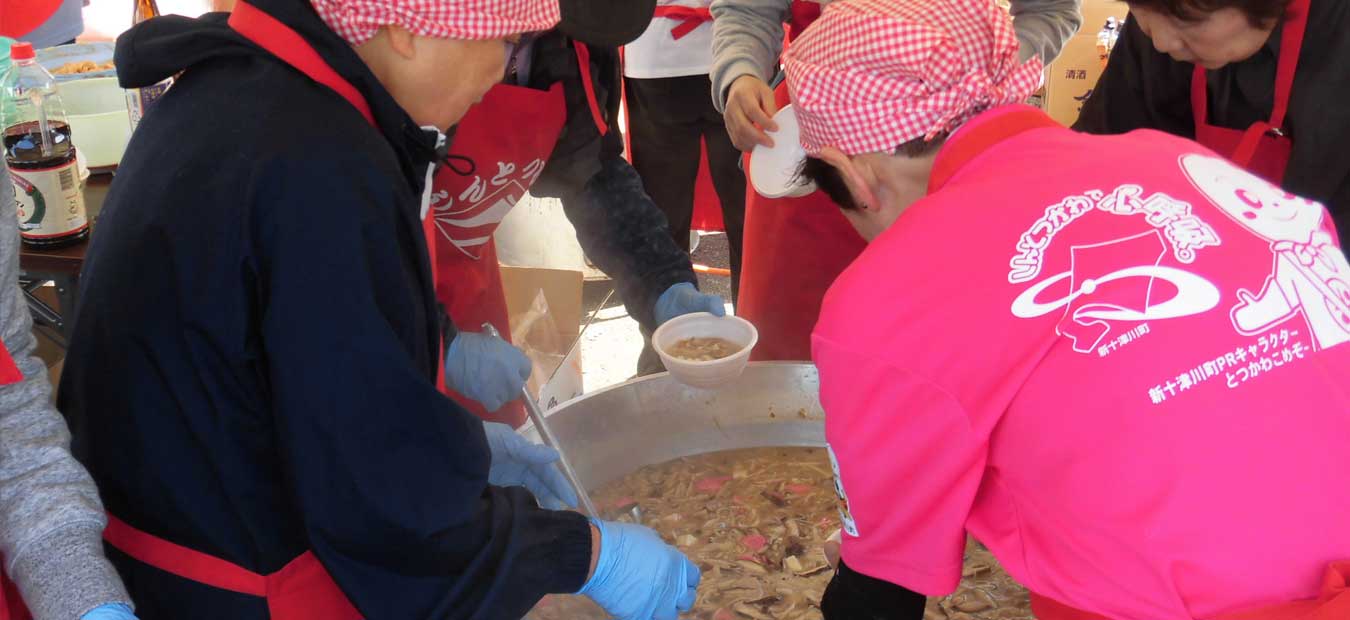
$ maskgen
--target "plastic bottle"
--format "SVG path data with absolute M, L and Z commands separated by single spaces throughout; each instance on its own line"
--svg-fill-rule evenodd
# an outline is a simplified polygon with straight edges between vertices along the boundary
M 3 147 L 5 159 L 14 183 L 23 242 L 30 245 L 49 247 L 69 244 L 88 238 L 89 228 L 70 129 L 54 78 L 37 62 L 32 44 L 20 42 L 11 46 L 11 67 L 4 81 Z

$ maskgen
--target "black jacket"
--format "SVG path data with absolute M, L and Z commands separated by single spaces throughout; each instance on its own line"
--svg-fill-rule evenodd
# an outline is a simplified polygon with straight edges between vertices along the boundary
M 358 608 L 370 619 L 519 618 L 545 593 L 577 591 L 586 577 L 590 554 L 589 527 L 579 514 L 541 511 L 527 491 L 487 486 L 489 454 L 480 422 L 435 390 L 439 321 L 418 214 L 422 185 L 435 138 L 417 128 L 345 42 L 324 26 L 304 0 L 254 0 L 255 5 L 292 27 L 368 99 L 380 128 L 372 128 L 345 100 L 254 46 L 226 26 L 223 15 L 149 20 L 120 38 L 116 58 L 123 86 L 149 85 L 181 71 L 183 76 L 137 128 L 107 199 L 87 261 L 59 402 L 76 435 L 74 450 L 94 475 L 109 511 L 142 530 L 267 575 L 311 548 Z M 246 620 L 268 617 L 262 600 L 186 582 L 112 552 L 143 619 Z
M 1300 56 L 1284 130 L 1293 140 L 1292 157 L 1282 186 L 1289 191 L 1323 203 L 1333 213 L 1344 248 L 1350 249 L 1350 160 L 1341 153 L 1350 138 L 1350 72 L 1346 65 L 1350 62 L 1350 4 L 1341 0 L 1311 0 L 1307 31 Z M 1085 104 L 1074 129 L 1097 134 L 1116 134 L 1144 128 L 1158 130 L 1188 138 L 1194 138 L 1194 119 L 1190 98 L 1193 64 L 1176 61 L 1153 48 L 1152 43 L 1133 18 L 1128 20 L 1103 74 Z M 1240 130 L 1270 117 L 1274 103 L 1274 87 L 1282 30 L 1276 29 L 1265 46 L 1251 58 L 1208 73 L 1210 123 Z
M 608 130 L 603 136 L 596 124 L 585 93 L 573 42 L 556 30 L 542 35 L 534 44 L 529 81 L 529 87 L 547 91 L 554 83 L 563 83 L 567 108 L 565 125 L 542 174 L 530 190 L 533 195 L 560 198 L 567 217 L 575 226 L 581 247 L 596 265 L 613 278 L 631 316 L 650 332 L 656 328 L 653 310 L 658 297 L 670 286 L 683 282 L 698 284 L 688 254 L 673 240 L 665 215 L 647 194 L 639 175 L 623 157 L 624 144 L 617 120 L 622 91 L 617 49 L 590 47 L 590 71 L 597 104 Z

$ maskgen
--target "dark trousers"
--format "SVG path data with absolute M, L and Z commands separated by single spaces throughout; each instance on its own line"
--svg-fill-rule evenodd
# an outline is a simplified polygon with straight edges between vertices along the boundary
M 733 145 L 727 133 L 722 115 L 715 109 L 710 96 L 711 86 L 707 74 L 658 79 L 626 79 L 629 126 L 633 165 L 641 177 L 648 194 L 666 215 L 675 241 L 687 251 L 693 213 L 694 196 L 700 158 L 700 141 L 706 141 L 712 183 L 720 201 L 729 247 L 733 305 L 738 291 L 745 207 L 746 178 L 740 167 L 741 154 Z
M 669 78 L 651 79 L 625 78 L 632 161 L 649 196 L 666 215 L 674 241 L 688 252 L 694 204 L 694 196 L 700 160 L 700 143 L 706 141 L 711 179 L 720 202 L 729 248 L 732 300 L 734 305 L 738 292 L 747 182 L 740 166 L 741 154 L 731 142 L 722 116 L 715 108 L 710 97 L 711 83 L 707 74 Z M 638 363 L 638 375 L 645 375 L 663 371 L 664 367 L 651 346 L 650 335 L 644 331 L 644 347 Z

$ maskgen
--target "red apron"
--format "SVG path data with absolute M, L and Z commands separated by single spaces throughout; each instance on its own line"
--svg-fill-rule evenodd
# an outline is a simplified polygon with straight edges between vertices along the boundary
M 1281 185 L 1292 153 L 1292 142 L 1283 129 L 1307 23 L 1309 0 L 1294 0 L 1288 10 L 1289 18 L 1284 22 L 1275 85 L 1274 107 L 1269 121 L 1255 123 L 1244 131 L 1215 126 L 1208 123 L 1208 105 L 1207 74 L 1204 68 L 1197 65 L 1193 73 L 1191 95 L 1197 142 L 1232 160 L 1236 164 L 1276 185 Z
M 1350 561 L 1330 563 L 1323 579 L 1318 598 L 1262 607 L 1245 611 L 1221 615 L 1209 620 L 1345 620 L 1350 617 Z M 1031 607 L 1038 620 L 1110 620 L 1103 616 L 1069 607 L 1054 600 L 1031 593 Z
M 498 84 L 458 124 L 451 152 L 475 161 L 475 175 L 461 175 L 443 166 L 432 180 L 431 210 L 424 222 L 438 300 L 445 306 L 458 330 L 479 332 L 483 323 L 491 323 L 507 341 L 511 340 L 509 318 L 492 234 L 503 218 L 541 174 L 566 121 L 567 107 L 561 82 L 548 91 Z M 479 417 L 519 427 L 528 418 L 522 403 L 516 400 L 491 413 L 472 400 L 444 387 L 442 376 L 438 381 L 441 390 Z M 589 49 L 581 42 L 573 42 L 591 118 L 602 136 L 609 131 L 591 81 Z
M 810 336 L 818 317 L 825 293 L 834 280 L 866 248 L 866 243 L 843 216 L 839 208 L 821 191 L 803 197 L 772 199 L 761 196 L 748 183 L 747 192 L 743 254 L 737 314 L 756 325 L 761 339 L 752 354 L 754 360 L 811 360 Z M 792 7 L 792 32 L 799 33 L 819 12 L 819 4 L 797 0 Z M 785 83 L 774 92 L 779 107 L 789 102 Z M 749 175 L 749 158 L 747 154 L 745 169 Z
M 221 589 L 256 596 L 266 600 L 272 620 L 360 620 L 362 616 L 351 603 L 314 554 L 307 551 L 277 572 L 267 575 L 258 574 L 231 563 L 164 540 L 136 529 L 109 514 L 104 539 L 108 544 L 138 561 L 194 582 Z M 244 2 L 238 2 L 229 20 L 229 25 L 243 36 L 319 83 L 329 87 L 349 102 L 374 126 L 374 119 L 368 104 L 356 88 L 339 76 L 300 35 L 276 19 Z
M 473 106 L 457 126 L 450 153 L 471 158 L 476 163 L 474 174 L 462 175 L 443 165 L 432 181 L 431 207 L 424 222 L 437 296 L 459 330 L 477 332 L 485 322 L 493 325 L 508 342 L 511 338 L 508 313 L 492 234 L 505 216 L 540 175 L 565 123 L 566 105 L 561 83 L 546 91 L 500 84 L 492 88 L 478 105 Z M 482 419 L 520 426 L 527 418 L 522 402 L 514 400 L 495 412 L 487 412 L 481 404 L 444 387 L 444 380 L 437 383 L 445 393 Z

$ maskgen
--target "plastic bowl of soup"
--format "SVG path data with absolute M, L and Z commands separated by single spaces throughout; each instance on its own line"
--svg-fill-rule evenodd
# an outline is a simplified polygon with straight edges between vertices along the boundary
M 718 317 L 709 313 L 694 313 L 680 316 L 670 320 L 657 329 L 652 338 L 654 348 L 673 377 L 686 385 L 702 388 L 715 388 L 739 377 L 749 362 L 750 354 L 758 340 L 758 331 L 750 322 L 735 316 Z

